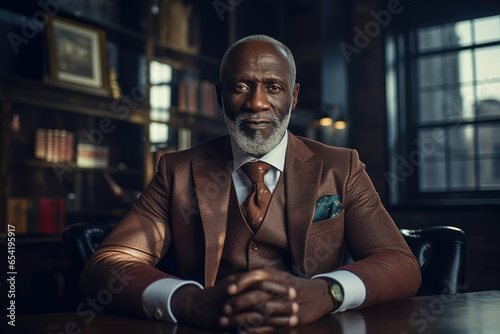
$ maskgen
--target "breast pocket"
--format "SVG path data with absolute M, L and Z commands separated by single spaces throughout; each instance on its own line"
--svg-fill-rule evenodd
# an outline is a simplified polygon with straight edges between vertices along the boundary
M 341 265 L 344 241 L 344 216 L 342 212 L 339 216 L 325 220 L 315 222 L 311 224 L 307 238 L 306 245 L 305 260 L 305 264 L 308 273 L 312 275 L 314 274 L 330 272 Z
M 310 227 L 308 235 L 311 237 L 319 234 L 335 232 L 336 234 L 340 233 L 343 237 L 344 215 L 344 210 L 338 216 L 324 220 L 313 222 Z

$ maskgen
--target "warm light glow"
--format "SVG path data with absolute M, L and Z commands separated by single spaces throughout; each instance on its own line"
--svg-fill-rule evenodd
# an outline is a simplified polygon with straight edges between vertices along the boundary
M 337 121 L 334 123 L 334 127 L 337 129 L 342 130 L 340 129 L 345 129 L 347 125 L 345 121 Z
M 326 117 L 319 120 L 319 122 L 320 126 L 327 127 L 325 126 L 329 126 L 333 124 L 333 122 L 332 118 Z

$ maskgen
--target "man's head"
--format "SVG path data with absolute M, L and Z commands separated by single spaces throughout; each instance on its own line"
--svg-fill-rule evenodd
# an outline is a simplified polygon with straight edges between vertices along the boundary
M 217 84 L 218 101 L 224 111 L 224 117 L 230 134 L 234 142 L 244 151 L 254 156 L 259 157 L 267 153 L 278 145 L 286 131 L 290 117 L 291 110 L 295 108 L 299 90 L 299 84 L 295 83 L 295 62 L 289 49 L 281 43 L 267 36 L 255 35 L 244 38 L 232 45 L 226 52 L 221 63 L 220 80 Z

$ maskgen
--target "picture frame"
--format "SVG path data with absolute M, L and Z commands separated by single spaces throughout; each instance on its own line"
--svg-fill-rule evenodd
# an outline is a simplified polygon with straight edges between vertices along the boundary
M 109 82 L 109 75 L 107 67 L 106 46 L 106 35 L 104 30 L 58 17 L 53 17 L 47 16 L 47 38 L 48 44 L 49 72 L 48 81 L 57 84 L 72 88 L 76 88 L 107 96 L 110 95 Z

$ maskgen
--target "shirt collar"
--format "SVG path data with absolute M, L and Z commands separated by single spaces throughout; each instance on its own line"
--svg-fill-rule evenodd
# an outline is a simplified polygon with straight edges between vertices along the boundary
M 241 150 L 231 139 L 231 145 L 233 156 L 233 171 L 235 171 L 243 165 L 248 162 L 253 161 L 262 161 L 267 163 L 279 170 L 280 172 L 284 171 L 286 153 L 288 141 L 288 131 L 286 131 L 285 134 L 279 144 L 272 150 L 265 155 L 258 159 Z

